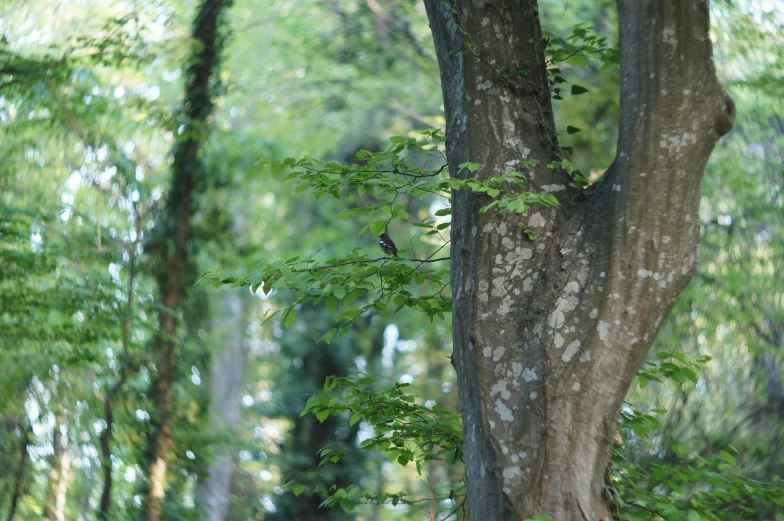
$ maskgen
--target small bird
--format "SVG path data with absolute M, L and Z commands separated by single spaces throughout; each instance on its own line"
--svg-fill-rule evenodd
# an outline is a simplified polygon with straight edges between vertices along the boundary
M 386 254 L 390 254 L 397 258 L 398 256 L 398 252 L 395 244 L 388 234 L 382 233 L 379 237 L 379 245 L 382 251 Z

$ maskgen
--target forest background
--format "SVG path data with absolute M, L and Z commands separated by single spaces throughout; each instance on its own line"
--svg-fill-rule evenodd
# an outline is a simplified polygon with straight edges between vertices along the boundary
M 466 517 L 454 370 L 450 364 L 451 328 L 448 303 L 404 305 L 380 299 L 347 322 L 346 310 L 363 295 L 338 289 L 320 303 L 291 306 L 290 294 L 198 279 L 240 280 L 271 259 L 338 259 L 351 252 L 379 258 L 376 236 L 387 227 L 405 258 L 448 258 L 448 201 L 440 194 L 400 198 L 388 219 L 359 211 L 376 203 L 363 189 L 338 200 L 293 187 L 276 174 L 275 161 L 306 156 L 343 163 L 414 140 L 438 140 L 445 123 L 435 50 L 422 3 L 405 0 L 248 1 L 30 1 L 0 4 L 0 397 L 0 515 L 7 519 L 361 519 L 450 519 Z M 784 452 L 784 285 L 777 275 L 784 267 L 784 82 L 784 3 L 733 1 L 710 6 L 718 78 L 737 103 L 737 126 L 718 144 L 707 167 L 700 210 L 702 245 L 697 273 L 666 321 L 624 407 L 606 489 L 618 519 L 782 519 Z M 566 86 L 554 108 L 565 156 L 590 183 L 601 175 L 616 153 L 619 85 L 616 11 L 613 2 L 542 1 L 542 23 Z M 444 261 L 418 265 L 420 287 L 439 283 L 450 266 Z M 420 430 L 388 430 L 390 416 L 433 415 Z M 402 441 L 378 447 L 376 435 Z M 384 405 L 359 415 L 361 404 Z

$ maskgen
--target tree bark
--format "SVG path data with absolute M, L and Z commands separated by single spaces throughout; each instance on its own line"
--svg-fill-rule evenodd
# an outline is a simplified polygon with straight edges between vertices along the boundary
M 209 383 L 211 400 L 209 415 L 211 425 L 219 433 L 227 436 L 227 442 L 231 443 L 239 421 L 240 411 L 240 402 L 239 397 L 243 381 L 242 376 L 246 354 L 245 333 L 248 324 L 247 309 L 247 292 L 232 288 L 222 290 L 214 300 L 216 318 L 215 337 L 223 340 L 220 351 L 215 354 L 211 362 Z M 235 463 L 230 451 L 220 450 L 209 467 L 207 480 L 201 487 L 201 495 L 206 503 L 202 518 L 206 521 L 224 521 L 230 505 L 230 487 Z
M 452 175 L 460 176 L 458 165 L 467 161 L 487 165 L 474 174 L 482 179 L 524 169 L 518 164 L 525 159 L 539 159 L 540 167 L 525 167 L 531 191 L 553 193 L 562 205 L 557 209 L 534 208 L 527 216 L 478 211 L 492 199 L 464 191 L 453 193 L 451 242 L 454 353 L 464 425 L 464 449 L 472 520 L 523 520 L 542 513 L 559 520 L 609 520 L 603 487 L 620 405 L 663 320 L 696 267 L 699 236 L 698 206 L 702 174 L 715 144 L 734 124 L 734 103 L 718 84 L 712 60 L 707 0 L 618 0 L 621 62 L 621 110 L 617 158 L 601 180 L 587 190 L 579 190 L 564 171 L 543 166 L 560 157 L 552 114 L 536 1 L 425 0 L 441 71 L 446 116 L 447 157 Z M 530 241 L 520 226 L 535 230 L 537 238 Z
M 191 253 L 192 239 L 192 218 L 196 209 L 196 197 L 203 184 L 205 172 L 198 154 L 209 136 L 210 120 L 213 109 L 213 90 L 223 39 L 220 26 L 225 9 L 231 4 L 231 0 L 203 0 L 198 9 L 193 28 L 194 54 L 186 76 L 186 89 L 183 106 L 183 130 L 173 150 L 172 182 L 163 215 L 156 224 L 157 236 L 154 246 L 160 257 L 156 276 L 160 301 L 167 310 L 160 313 L 160 327 L 154 342 L 157 372 L 151 395 L 153 410 L 151 416 L 152 430 L 147 449 L 147 478 L 144 504 L 145 516 L 148 521 L 159 521 L 162 517 L 168 454 L 172 448 L 172 388 L 175 378 L 176 347 L 178 324 L 177 313 L 195 279 L 195 272 Z

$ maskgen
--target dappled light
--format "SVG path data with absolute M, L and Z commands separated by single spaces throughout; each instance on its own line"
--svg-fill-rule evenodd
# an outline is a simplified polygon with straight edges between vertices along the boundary
M 784 1 L 692 0 L 497 2 L 422 0 L 9 0 L 0 6 L 0 518 L 10 521 L 184 521 L 345 521 L 784 520 L 784 154 Z

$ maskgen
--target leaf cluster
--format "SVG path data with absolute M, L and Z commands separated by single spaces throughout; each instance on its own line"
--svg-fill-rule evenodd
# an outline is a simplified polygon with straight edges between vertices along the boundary
M 413 463 L 418 475 L 422 474 L 425 464 L 433 460 L 444 460 L 450 467 L 462 460 L 462 428 L 459 413 L 451 408 L 439 405 L 428 406 L 417 403 L 417 396 L 407 393 L 408 384 L 397 383 L 392 387 L 379 392 L 373 389 L 374 380 L 360 373 L 353 376 L 341 377 L 329 376 L 324 385 L 324 393 L 310 397 L 302 415 L 313 414 L 322 423 L 330 416 L 345 417 L 351 426 L 361 422 L 364 435 L 360 446 L 367 451 L 376 451 L 382 454 L 391 462 L 396 462 L 403 466 Z M 347 489 L 334 489 L 321 505 L 326 507 L 341 506 L 351 511 L 356 503 L 389 503 L 396 506 L 399 502 L 409 502 L 404 494 L 381 494 L 364 492 L 354 486 Z M 329 463 L 336 463 L 347 456 L 346 450 L 326 446 L 318 450 L 321 458 L 319 466 Z M 453 498 L 464 494 L 464 483 L 441 499 Z M 304 485 L 296 485 L 293 490 L 296 495 L 302 494 L 308 488 Z

